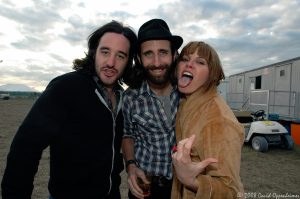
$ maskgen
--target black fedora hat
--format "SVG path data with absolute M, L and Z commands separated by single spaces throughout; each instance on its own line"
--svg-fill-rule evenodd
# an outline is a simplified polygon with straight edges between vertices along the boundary
M 137 45 L 139 46 L 142 42 L 150 40 L 170 40 L 177 51 L 178 48 L 179 49 L 183 42 L 183 41 L 182 37 L 176 35 L 172 35 L 167 24 L 164 20 L 160 19 L 151 19 L 143 24 L 140 28 L 138 32 L 138 38 Z

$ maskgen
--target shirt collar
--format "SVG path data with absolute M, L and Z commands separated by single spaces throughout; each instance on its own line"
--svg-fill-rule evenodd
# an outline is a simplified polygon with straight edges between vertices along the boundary
M 139 91 L 141 95 L 155 95 L 151 90 L 148 83 L 146 82 L 148 81 L 143 81 Z M 176 92 L 177 92 L 177 87 L 176 85 L 172 87 L 172 89 L 171 93 Z
M 93 78 L 97 85 L 101 90 L 102 91 L 107 91 L 107 89 L 97 75 L 94 75 Z M 113 88 L 113 91 L 117 93 L 121 93 L 124 89 L 117 83 Z

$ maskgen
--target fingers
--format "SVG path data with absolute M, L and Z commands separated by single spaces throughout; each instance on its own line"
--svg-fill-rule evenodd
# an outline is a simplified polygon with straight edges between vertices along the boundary
M 180 152 L 181 153 L 183 148 L 185 144 L 188 140 L 188 138 L 186 138 L 178 142 L 177 147 L 177 153 Z
M 208 158 L 204 160 L 198 163 L 197 162 L 198 171 L 199 173 L 203 172 L 206 167 L 214 163 L 217 163 L 218 161 L 217 159 L 213 158 Z
M 172 158 L 181 159 L 183 160 L 181 161 L 189 162 L 190 160 L 190 155 L 192 146 L 195 139 L 195 135 L 192 135 L 191 137 L 184 139 L 180 141 L 179 142 L 177 146 L 177 152 L 172 155 Z
M 214 158 L 208 158 L 202 161 L 204 162 L 204 163 L 208 165 L 209 164 L 218 162 L 218 160 Z
M 193 143 L 195 139 L 195 135 L 192 135 L 192 136 L 188 138 L 188 139 L 185 143 L 183 149 L 183 157 L 187 157 L 185 158 L 187 162 L 188 160 L 188 162 L 191 161 L 190 154 L 191 154 L 191 150 Z
M 145 175 L 141 175 L 143 176 L 140 176 L 140 178 L 143 182 L 143 183 L 147 184 L 151 183 L 150 182 Z
M 208 158 L 202 161 L 204 166 L 206 167 L 211 164 L 213 163 L 217 163 L 219 161 L 217 159 L 213 158 Z
M 127 180 L 128 184 L 128 188 L 129 188 L 131 193 L 138 198 L 144 198 L 143 193 L 143 192 L 139 186 L 137 182 L 137 179 L 138 177 L 142 179 L 145 178 L 145 174 L 140 169 L 136 168 L 134 172 L 128 173 L 128 178 Z
M 193 143 L 195 139 L 195 135 L 193 133 L 193 135 L 189 137 L 185 144 L 184 143 L 185 148 L 190 149 L 192 148 Z
M 183 170 L 185 169 L 190 174 L 194 173 L 198 175 L 198 174 L 203 172 L 207 166 L 208 166 L 214 163 L 218 162 L 218 160 L 214 158 L 208 158 L 200 162 L 192 162 L 191 157 L 191 150 L 193 145 L 196 138 L 194 134 L 188 138 L 182 140 L 178 142 L 177 148 L 177 152 L 173 153 L 172 156 L 173 164 L 175 168 L 176 172 L 178 169 Z
M 182 139 L 184 140 L 179 141 L 177 148 L 177 152 L 179 150 L 182 150 L 184 148 L 191 149 L 192 146 L 195 139 L 195 135 L 194 134 L 188 138 Z

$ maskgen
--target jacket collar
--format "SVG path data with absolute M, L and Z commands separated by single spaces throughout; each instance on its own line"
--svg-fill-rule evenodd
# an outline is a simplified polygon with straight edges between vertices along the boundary
M 202 105 L 208 101 L 209 101 L 216 96 L 217 96 L 217 89 L 216 87 L 212 87 L 208 89 L 210 90 L 205 90 L 202 88 L 200 88 L 190 95 L 182 98 L 181 100 L 182 105 L 184 104 L 186 108 L 184 109 L 194 109 L 196 108 L 195 105 L 198 107 L 202 106 Z

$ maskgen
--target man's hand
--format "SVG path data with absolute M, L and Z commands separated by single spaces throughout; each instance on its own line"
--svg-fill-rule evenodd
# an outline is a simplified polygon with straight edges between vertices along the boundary
M 173 153 L 172 156 L 173 163 L 177 176 L 178 180 L 183 184 L 194 191 L 197 191 L 198 187 L 198 185 L 197 176 L 204 171 L 205 168 L 209 165 L 218 161 L 214 158 L 208 158 L 200 162 L 192 162 L 190 155 L 192 146 L 195 139 L 195 135 L 193 135 L 189 138 L 188 138 L 181 140 L 178 144 L 177 148 L 177 152 Z
M 150 183 L 146 178 L 144 171 L 139 168 L 134 164 L 130 164 L 127 169 L 128 173 L 127 182 L 128 182 L 128 186 L 130 190 L 133 195 L 140 199 L 143 199 L 144 197 L 142 189 L 139 186 L 137 182 L 137 178 L 141 178 L 143 182 L 148 183 Z

